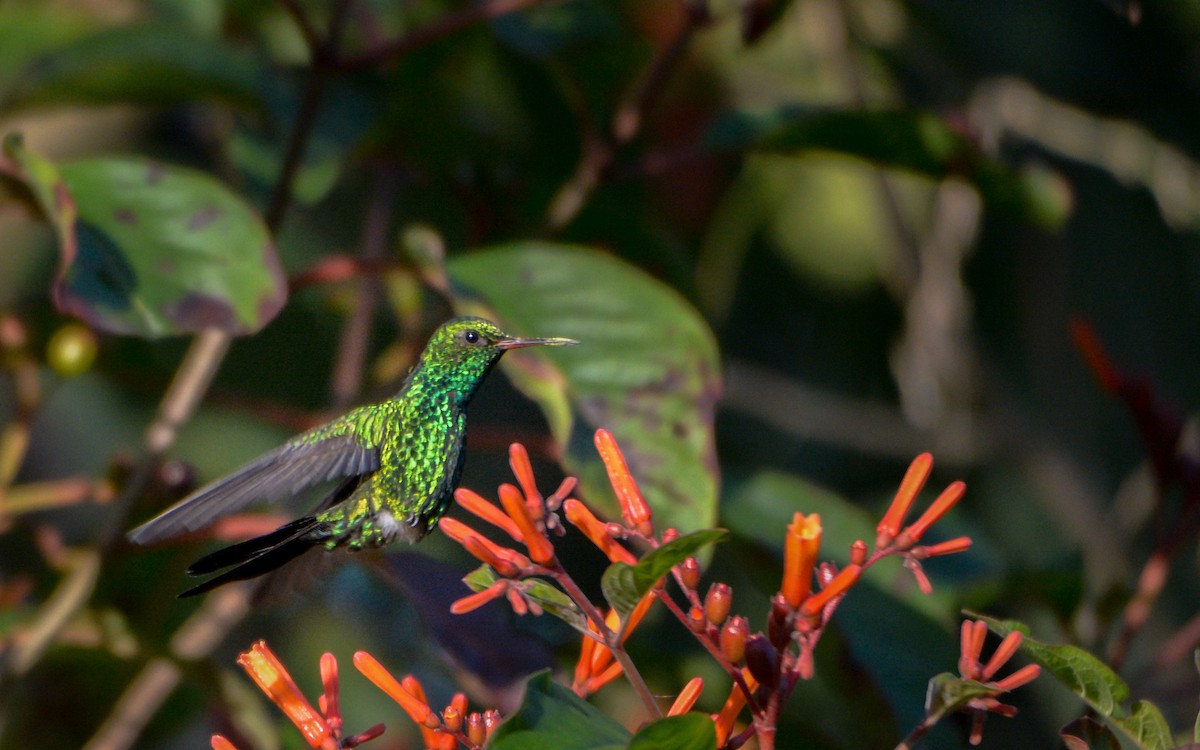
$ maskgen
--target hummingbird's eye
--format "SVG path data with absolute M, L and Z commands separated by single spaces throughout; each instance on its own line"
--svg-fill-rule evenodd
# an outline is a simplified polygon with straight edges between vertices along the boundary
M 474 330 L 466 330 L 462 336 L 464 341 L 469 344 L 476 344 L 480 340 L 480 336 L 478 332 Z

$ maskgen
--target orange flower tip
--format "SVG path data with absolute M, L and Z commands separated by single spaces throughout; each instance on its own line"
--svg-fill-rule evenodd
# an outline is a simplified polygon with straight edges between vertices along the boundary
M 684 714 L 691 710 L 696 701 L 703 690 L 704 684 L 703 679 L 699 677 L 695 677 L 690 680 L 680 692 L 667 713 L 668 716 L 674 716 Z
M 680 566 L 679 570 L 681 582 L 685 588 L 692 590 L 696 589 L 700 581 L 700 571 L 699 564 L 696 558 L 688 556 Z
M 501 503 L 509 516 L 519 529 L 532 559 L 542 565 L 552 564 L 555 559 L 553 546 L 542 531 L 537 529 L 524 498 L 515 486 L 508 484 L 502 484 L 499 489 Z
M 472 611 L 505 594 L 509 584 L 509 580 L 499 580 L 487 588 L 462 598 L 452 603 L 450 610 L 452 614 L 462 614 Z
M 687 619 L 689 628 L 696 633 L 704 633 L 707 628 L 707 619 L 702 609 L 698 607 L 693 607 L 689 610 Z
M 896 546 L 910 546 L 918 541 L 930 526 L 946 514 L 964 496 L 966 489 L 965 482 L 955 481 L 947 487 L 921 516 L 918 520 L 903 530 Z
M 1031 664 L 1023 667 L 1004 678 L 993 683 L 996 688 L 1006 691 L 1010 691 L 1029 683 L 1035 679 L 1040 675 L 1041 667 L 1036 664 Z
M 819 614 L 831 600 L 844 594 L 858 579 L 861 574 L 862 566 L 854 565 L 849 565 L 842 570 L 819 592 L 803 602 L 801 606 L 801 613 L 808 617 L 813 617 Z
M 819 514 L 812 514 L 806 517 L 797 511 L 788 527 L 785 542 L 784 576 L 780 591 L 788 603 L 795 609 L 811 592 L 812 574 L 819 548 L 822 532 Z
M 931 545 L 914 547 L 910 552 L 913 556 L 920 560 L 962 552 L 972 547 L 972 540 L 968 537 L 964 536 Z
M 213 734 L 211 740 L 211 744 L 212 750 L 237 750 L 237 748 L 226 738 L 219 734 Z
M 1006 663 L 1010 660 L 1020 646 L 1023 636 L 1020 631 L 1013 631 L 1004 638 L 981 671 L 981 680 L 988 681 Z
M 880 537 L 894 537 L 913 502 L 924 486 L 932 469 L 933 459 L 931 453 L 924 453 L 919 455 L 911 462 L 892 502 L 885 514 L 877 526 Z M 886 547 L 886 544 L 877 544 L 879 548 Z

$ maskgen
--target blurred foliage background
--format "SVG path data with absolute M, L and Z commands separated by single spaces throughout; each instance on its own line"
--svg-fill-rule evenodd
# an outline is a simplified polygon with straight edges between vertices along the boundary
M 324 416 L 395 390 L 428 332 L 454 310 L 490 310 L 528 335 L 571 336 L 596 347 L 512 362 L 482 390 L 473 415 L 464 485 L 487 495 L 506 478 L 505 447 L 515 439 L 530 445 L 547 492 L 564 471 L 598 477 L 589 428 L 612 428 L 671 520 L 685 529 L 717 524 L 734 532 L 715 552 L 709 577 L 728 581 L 756 629 L 778 584 L 785 524 L 796 510 L 823 514 L 826 556 L 843 560 L 850 541 L 871 531 L 912 455 L 933 451 L 936 483 L 966 478 L 970 494 L 937 532 L 974 538 L 971 552 L 928 564 L 935 591 L 925 598 L 899 566 L 884 565 L 846 600 L 818 653 L 817 678 L 799 687 L 780 726 L 781 747 L 890 748 L 921 718 L 926 680 L 953 667 L 961 608 L 1026 620 L 1040 640 L 1077 643 L 1117 662 L 1136 695 L 1156 701 L 1177 731 L 1190 733 L 1196 714 L 1197 583 L 1193 483 L 1164 484 L 1163 459 L 1195 453 L 1188 413 L 1200 399 L 1196 229 L 1200 203 L 1200 12 L 1193 2 L 1107 0 L 479 0 L 213 0 L 3 0 L 0 4 L 0 135 L 7 136 L 0 207 L 0 294 L 7 373 L 0 409 L 7 424 L 0 510 L 0 747 L 201 747 L 220 729 L 246 747 L 300 747 L 299 740 L 235 669 L 234 655 L 262 636 L 315 696 L 318 654 L 368 650 L 396 672 L 417 672 L 438 703 L 465 684 L 476 701 L 512 710 L 524 674 L 553 663 L 568 667 L 578 640 L 561 623 L 514 617 L 498 604 L 462 619 L 446 613 L 472 563 L 439 535 L 371 566 L 346 566 L 281 605 L 198 616 L 196 601 L 176 601 L 187 563 L 213 542 L 199 537 L 144 550 L 122 543 L 118 532 Z M 726 694 L 719 671 L 660 611 L 630 642 L 654 689 L 668 695 L 697 673 L 710 682 L 699 708 L 716 711 Z M 1017 695 L 1020 717 L 989 722 L 984 747 L 1048 746 L 1080 704 L 1050 680 Z M 183 358 L 207 340 L 217 378 L 175 437 L 154 414 Z M 416 747 L 398 708 L 348 670 L 342 684 L 348 730 L 388 722 L 380 747 Z M 1098 384 L 1070 338 L 1070 321 L 1087 320 L 1120 369 L 1145 376 L 1126 406 Z M 1172 526 L 1190 530 L 1166 549 L 1170 574 L 1125 648 L 1121 625 L 1145 562 Z M 133 229 L 126 213 L 176 199 L 198 212 L 197 225 Z M 208 290 L 230 308 L 189 302 L 173 285 L 252 259 Z M 155 665 L 161 702 L 138 718 L 123 697 Z M 598 582 L 602 559 L 569 537 L 578 579 Z M 68 184 L 88 225 L 72 233 L 54 196 Z M 633 697 L 617 683 L 596 698 L 615 715 L 632 712 Z M 926 746 L 963 747 L 967 724 L 945 722 Z M 118 168 L 130 155 L 152 182 L 133 191 Z M 210 228 L 203 212 L 218 199 L 239 221 Z M 144 157 L 173 166 L 160 190 Z M 158 316 L 123 318 L 112 310 L 147 305 Z M 13 490 L 53 481 L 51 500 Z M 94 334 L 73 326 L 64 310 L 91 322 Z

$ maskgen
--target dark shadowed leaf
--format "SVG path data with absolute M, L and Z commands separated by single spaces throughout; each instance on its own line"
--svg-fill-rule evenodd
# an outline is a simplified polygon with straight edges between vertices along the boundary
M 564 593 L 550 584 L 535 578 L 526 578 L 521 582 L 525 590 L 526 597 L 536 602 L 548 613 L 560 619 L 582 632 L 587 630 L 587 621 L 577 605 Z M 484 564 L 462 579 L 467 586 L 477 592 L 488 588 L 500 578 L 489 565 Z
M 558 685 L 547 671 L 532 676 L 527 683 L 525 699 L 517 713 L 505 720 L 490 738 L 487 747 L 491 750 L 612 750 L 626 747 L 630 736 L 622 726 L 566 688 Z
M 61 257 L 53 292 L 58 309 L 109 332 L 150 337 L 184 334 L 214 326 L 238 335 L 256 331 L 273 318 L 286 300 L 286 285 L 270 235 L 257 213 L 237 195 L 214 178 L 193 170 L 139 158 L 95 158 L 57 166 L 23 148 L 16 137 L 5 141 L 5 151 L 12 164 L 7 171 L 27 186 L 58 233 Z
M 597 0 L 573 0 L 569 2 L 545 6 L 536 6 L 520 12 L 501 15 L 490 21 L 490 26 L 500 40 L 521 54 L 535 58 L 545 58 L 570 45 L 598 38 L 614 36 L 620 32 L 620 26 L 611 7 Z
M 714 723 L 709 715 L 697 713 L 688 713 L 664 718 L 646 725 L 637 732 L 628 745 L 627 750 L 713 750 L 716 746 L 716 736 Z
M 1106 725 L 1089 717 L 1084 716 L 1064 726 L 1059 732 L 1065 746 L 1070 750 L 1120 750 L 1121 746 L 1119 740 Z
M 0 96 L 0 111 L 47 104 L 131 102 L 153 104 L 172 104 L 212 98 L 245 107 L 259 107 L 262 71 L 252 60 L 218 39 L 203 37 L 182 25 L 156 23 L 119 26 L 98 30 L 74 40 L 72 44 L 48 49 L 11 73 L 11 83 Z
M 611 606 L 618 611 L 623 618 L 632 611 L 643 596 L 654 586 L 655 582 L 688 557 L 693 556 L 702 548 L 723 539 L 727 534 L 725 530 L 715 529 L 695 532 L 678 538 L 653 550 L 642 557 L 637 564 L 614 563 L 605 571 L 601 582 L 603 594 Z
M 592 249 L 528 241 L 451 258 L 447 268 L 460 296 L 455 306 L 462 312 L 496 316 L 520 335 L 565 336 L 582 342 L 577 346 L 510 355 L 502 363 L 517 386 L 541 405 L 557 443 L 564 449 L 567 470 L 579 476 L 588 499 L 615 514 L 616 504 L 593 444 L 593 430 L 603 426 L 615 435 L 654 514 L 656 528 L 675 527 L 685 532 L 712 526 L 715 518 L 718 480 L 713 430 L 714 408 L 722 387 L 717 350 L 712 334 L 696 310 L 672 289 L 625 262 Z

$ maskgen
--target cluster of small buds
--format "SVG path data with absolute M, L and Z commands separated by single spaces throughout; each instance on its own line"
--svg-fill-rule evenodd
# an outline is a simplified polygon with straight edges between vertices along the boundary
M 1017 715 L 1016 707 L 1000 702 L 995 696 L 1015 689 L 1031 682 L 1040 674 L 1041 668 L 1035 664 L 1025 665 L 1003 679 L 991 681 L 1002 666 L 1007 663 L 1016 652 L 1023 638 L 1021 632 L 1013 631 L 1006 636 L 985 664 L 980 661 L 987 628 L 985 621 L 969 621 L 962 622 L 960 654 L 958 668 L 963 679 L 981 682 L 995 689 L 995 694 L 971 699 L 962 710 L 972 712 L 972 727 L 969 739 L 972 745 L 980 745 L 984 720 L 988 712 L 1010 717 Z
M 440 713 L 430 707 L 422 685 L 414 676 L 408 675 L 398 682 L 373 656 L 359 650 L 354 656 L 355 665 L 363 675 L 401 706 L 420 730 L 426 750 L 452 750 L 460 744 L 472 750 L 482 747 L 501 720 L 499 712 L 492 710 L 481 712 L 469 712 L 466 695 L 458 692 Z
M 279 659 L 261 639 L 247 651 L 239 655 L 238 662 L 264 693 L 278 706 L 297 728 L 311 747 L 323 750 L 337 750 L 355 747 L 382 734 L 385 725 L 379 724 L 359 734 L 347 737 L 342 734 L 343 721 L 338 702 L 339 693 L 337 663 L 332 654 L 326 652 L 321 658 L 320 669 L 324 692 L 318 700 L 319 711 L 309 703 Z M 213 735 L 212 743 L 213 750 L 234 750 L 233 744 L 220 735 Z

